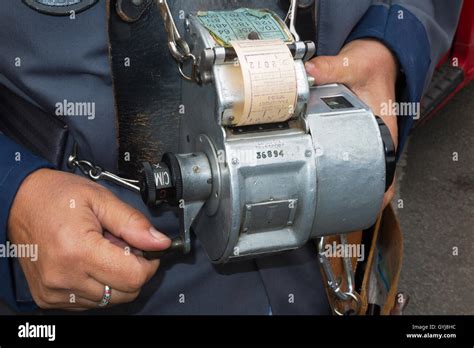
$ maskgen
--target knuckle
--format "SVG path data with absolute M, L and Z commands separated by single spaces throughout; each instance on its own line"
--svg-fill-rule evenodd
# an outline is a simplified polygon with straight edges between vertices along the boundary
M 91 184 L 94 184 L 90 186 L 90 189 L 94 191 L 92 192 L 96 195 L 103 197 L 111 196 L 112 195 L 110 191 L 104 187 L 98 184 L 94 183 Z
M 108 200 L 113 195 L 109 190 L 102 186 L 94 182 L 90 182 L 86 184 L 85 184 L 81 190 L 81 191 L 84 195 L 85 199 L 90 203 L 95 204 L 101 203 Z
M 132 209 L 128 214 L 126 220 L 126 225 L 132 225 L 141 221 L 144 219 L 144 216 L 138 211 L 134 209 Z
M 116 304 L 125 303 L 129 303 L 135 301 L 138 297 L 141 291 L 140 288 L 139 290 L 135 290 L 132 292 L 123 293 L 118 300 L 116 298 L 115 303 Z
M 130 294 L 129 299 L 128 297 L 128 302 L 132 302 L 136 300 L 138 297 L 140 293 L 140 290 L 139 290 L 137 291 L 136 291 Z
M 106 201 L 106 200 L 110 199 L 110 197 L 111 193 L 104 187 L 95 183 L 92 184 L 94 185 L 88 185 L 86 192 L 87 192 L 87 196 L 91 197 L 92 200 L 96 202 Z
M 132 272 L 129 276 L 127 280 L 127 284 L 129 288 L 130 289 L 135 292 L 141 289 L 141 288 L 144 284 L 146 281 L 146 276 L 143 272 L 137 271 L 136 272 Z
M 66 192 L 74 193 L 76 194 L 80 193 L 80 196 L 88 196 L 92 195 L 99 190 L 100 187 L 101 186 L 93 182 L 88 181 L 84 178 L 80 177 L 76 177 L 74 181 L 69 181 L 67 186 L 65 189 Z
M 42 283 L 46 289 L 58 289 L 64 287 L 64 282 L 61 276 L 58 275 L 51 272 L 48 272 L 43 275 L 42 279 Z M 48 292 L 44 292 L 43 295 L 48 295 Z
M 38 306 L 43 309 L 49 309 L 54 307 L 54 300 L 52 292 L 48 290 L 48 289 L 44 287 L 40 287 L 37 293 L 33 297 Z
M 335 67 L 335 66 L 332 61 L 329 57 L 324 57 L 323 61 L 324 67 L 327 73 L 327 77 L 328 76 L 333 78 L 334 77 Z
M 41 291 L 40 289 L 36 289 L 31 291 L 31 294 L 34 301 L 37 306 L 43 309 L 45 309 L 46 305 L 47 306 L 49 305 L 44 301 L 42 296 L 41 295 Z
M 74 245 L 69 241 L 64 241 L 64 243 L 62 243 L 60 248 L 58 248 L 57 253 L 57 258 L 60 262 L 64 262 L 64 264 L 69 264 L 77 266 L 78 263 L 81 259 L 83 254 L 82 249 L 79 245 Z M 73 232 L 77 234 L 77 231 Z
M 38 297 L 33 297 L 34 300 L 37 306 L 42 309 L 51 309 L 52 307 L 52 306 L 40 298 Z

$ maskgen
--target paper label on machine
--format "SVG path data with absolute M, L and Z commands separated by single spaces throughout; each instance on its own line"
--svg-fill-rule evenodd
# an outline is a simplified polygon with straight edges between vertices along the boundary
M 290 51 L 285 43 L 280 40 L 247 40 L 243 41 L 232 41 L 231 43 L 237 54 L 241 69 L 244 85 L 244 104 L 241 112 L 235 113 L 233 125 L 239 126 L 281 122 L 287 121 L 293 116 L 297 99 L 297 80 L 294 60 Z

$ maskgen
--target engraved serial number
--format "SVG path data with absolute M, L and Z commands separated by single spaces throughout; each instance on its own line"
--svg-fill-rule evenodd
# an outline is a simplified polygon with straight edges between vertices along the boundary
M 267 159 L 272 158 L 277 158 L 284 157 L 284 151 L 282 150 L 267 150 L 269 151 L 264 151 L 256 152 L 256 156 L 257 160 Z

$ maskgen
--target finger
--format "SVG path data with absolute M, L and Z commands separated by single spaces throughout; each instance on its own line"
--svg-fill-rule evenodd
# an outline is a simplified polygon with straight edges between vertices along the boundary
M 92 247 L 87 251 L 86 264 L 87 274 L 101 284 L 105 284 L 117 290 L 125 292 L 134 292 L 140 289 L 155 273 L 159 265 L 159 260 L 149 261 L 141 257 L 139 257 L 111 243 L 99 234 L 95 234 L 90 236 L 93 238 L 91 242 Z
M 167 249 L 171 244 L 171 240 L 165 235 L 159 232 L 154 228 L 143 214 L 121 201 L 108 191 L 103 191 L 95 197 L 92 203 L 92 208 L 102 226 L 111 233 L 136 248 L 149 251 L 157 251 Z
M 89 278 L 84 281 L 73 291 L 69 291 L 69 297 L 72 293 L 78 298 L 87 300 L 95 304 L 96 308 L 102 300 L 104 296 L 105 292 L 105 285 L 99 282 L 93 278 Z M 134 301 L 139 295 L 139 291 L 131 292 L 125 292 L 112 288 L 111 289 L 111 297 L 109 301 L 110 305 L 117 304 L 126 303 Z
M 97 308 L 99 302 L 95 302 L 88 299 L 83 298 L 75 296 L 71 296 L 70 292 L 62 290 L 56 290 L 56 291 L 48 293 L 47 298 L 40 300 L 35 300 L 38 306 L 43 309 L 53 309 L 78 310 L 82 310 L 94 308 Z
M 120 304 L 127 303 L 134 301 L 138 296 L 140 292 L 132 293 L 127 293 L 121 292 L 117 290 L 112 289 L 110 298 L 109 303 L 105 306 L 101 307 L 99 304 L 101 303 L 103 297 L 103 293 L 98 300 L 92 300 L 88 298 L 77 296 L 72 303 L 71 299 L 67 302 L 63 299 L 70 298 L 70 294 L 64 293 L 58 294 L 57 299 L 48 309 L 61 309 L 78 311 L 82 311 L 90 309 L 102 309 L 116 305 Z M 104 291 L 102 289 L 102 294 Z M 80 291 L 75 291 L 78 293 Z M 90 296 L 90 294 L 86 296 Z
M 107 231 L 104 231 L 104 235 L 103 233 L 104 238 L 108 240 L 113 244 L 121 248 L 126 251 L 128 251 L 132 253 L 137 256 L 143 256 L 143 251 L 140 250 L 132 247 L 127 244 L 126 242 Z
M 320 85 L 335 83 L 343 83 L 348 84 L 350 77 L 350 69 L 347 69 L 348 61 L 346 64 L 346 58 L 339 56 L 318 56 L 309 61 L 305 64 L 306 70 L 309 74 L 315 78 L 315 84 Z

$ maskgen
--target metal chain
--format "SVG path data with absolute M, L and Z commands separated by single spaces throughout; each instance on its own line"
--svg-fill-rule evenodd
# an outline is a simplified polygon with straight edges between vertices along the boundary
M 103 180 L 108 181 L 138 193 L 140 192 L 139 182 L 138 180 L 126 179 L 119 176 L 110 172 L 103 170 L 100 166 L 92 164 L 90 161 L 78 159 L 77 149 L 78 150 L 77 144 L 74 144 L 73 151 L 68 159 L 68 167 L 72 169 L 78 168 L 82 173 L 90 179 L 94 181 L 98 181 Z
M 167 0 L 156 0 L 158 6 L 162 17 L 167 34 L 168 46 L 170 52 L 172 56 L 177 62 L 180 75 L 186 80 L 200 84 L 201 82 L 199 76 L 197 59 L 191 52 L 189 45 L 180 35 L 167 2 Z M 299 41 L 300 39 L 295 26 L 297 11 L 299 4 L 299 0 L 292 0 L 284 23 L 288 23 L 290 30 L 296 41 Z M 185 63 L 191 60 L 192 68 L 191 76 L 184 72 Z

